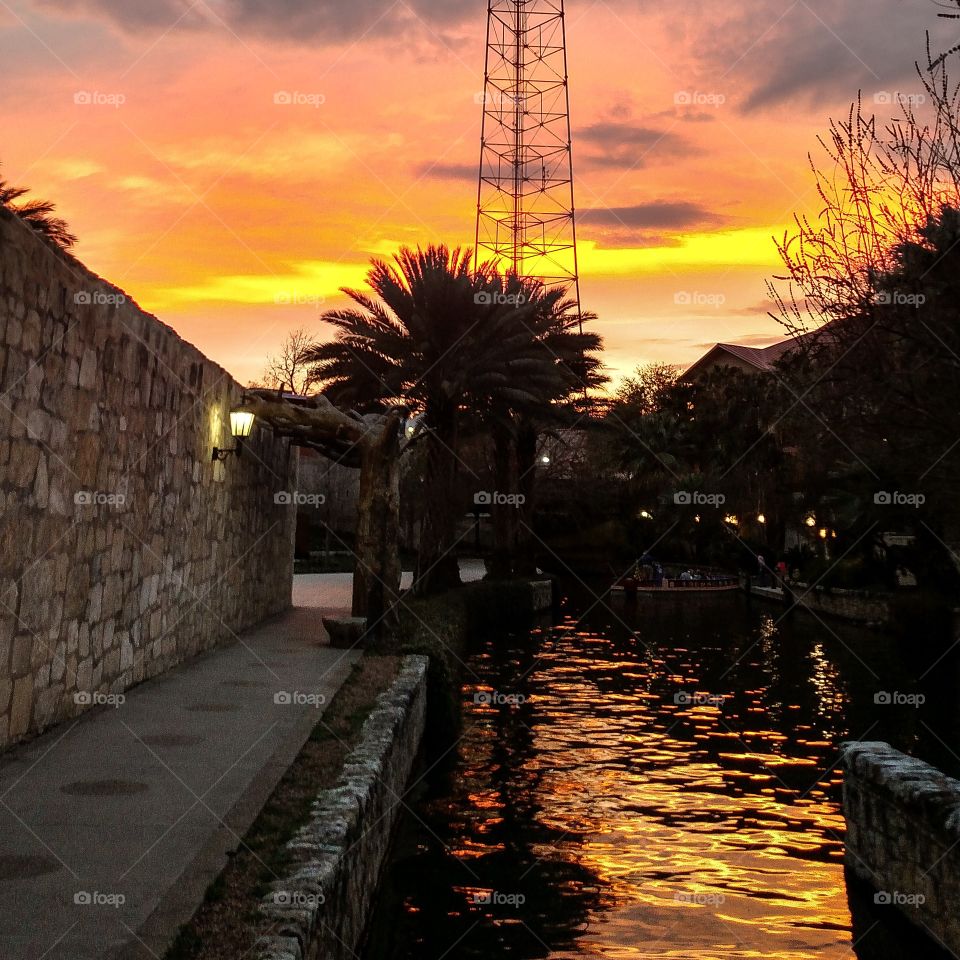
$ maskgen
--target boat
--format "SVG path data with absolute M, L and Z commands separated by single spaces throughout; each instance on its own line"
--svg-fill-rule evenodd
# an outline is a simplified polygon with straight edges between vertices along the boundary
M 644 556 L 637 561 L 629 573 L 616 579 L 611 586 L 611 592 L 633 596 L 644 594 L 669 594 L 686 595 L 737 591 L 741 587 L 738 576 L 710 569 L 685 567 L 683 573 L 663 567 L 649 556 Z

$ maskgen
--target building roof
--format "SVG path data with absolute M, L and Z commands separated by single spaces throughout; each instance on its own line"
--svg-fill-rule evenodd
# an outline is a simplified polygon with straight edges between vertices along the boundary
M 708 351 L 682 374 L 681 379 L 685 381 L 694 380 L 703 373 L 720 365 L 745 366 L 764 372 L 772 370 L 776 362 L 806 339 L 818 331 L 812 331 L 796 337 L 790 337 L 765 347 L 759 348 L 729 343 L 718 343 Z

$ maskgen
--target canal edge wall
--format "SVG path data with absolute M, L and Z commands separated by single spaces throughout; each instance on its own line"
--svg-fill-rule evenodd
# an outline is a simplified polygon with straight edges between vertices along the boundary
M 363 725 L 360 740 L 348 756 L 336 786 L 320 791 L 312 806 L 309 820 L 285 846 L 293 864 L 287 875 L 273 883 L 260 905 L 260 914 L 273 928 L 272 934 L 259 938 L 253 955 L 258 960 L 352 960 L 364 934 L 366 922 L 374 904 L 402 802 L 423 738 L 426 725 L 428 657 L 420 655 L 404 656 L 397 678 L 377 699 L 375 707 Z
M 875 903 L 880 906 L 892 906 L 954 954 L 960 954 L 960 918 L 955 909 L 960 899 L 960 782 L 922 761 L 902 753 L 885 742 L 848 742 L 842 745 L 843 787 L 843 808 L 847 826 L 845 862 L 848 869 L 875 889 Z
M 863 591 L 798 584 L 788 586 L 785 591 L 778 588 L 759 586 L 755 584 L 745 583 L 744 588 L 748 596 L 777 603 L 786 607 L 796 607 L 814 614 L 834 617 L 858 624 L 883 628 L 889 623 L 891 615 L 890 595 L 872 594 Z

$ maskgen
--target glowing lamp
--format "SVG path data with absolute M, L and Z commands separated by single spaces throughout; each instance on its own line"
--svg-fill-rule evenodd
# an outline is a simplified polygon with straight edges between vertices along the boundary
M 224 462 L 230 454 L 241 455 L 242 451 L 243 440 L 250 437 L 254 424 L 255 416 L 252 412 L 245 410 L 230 411 L 229 419 L 232 437 L 236 440 L 236 445 L 232 448 L 225 448 L 213 447 L 212 462 Z

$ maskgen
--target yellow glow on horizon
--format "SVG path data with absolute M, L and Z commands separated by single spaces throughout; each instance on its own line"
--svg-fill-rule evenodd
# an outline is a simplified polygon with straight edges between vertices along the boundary
M 343 286 L 354 287 L 363 286 L 368 269 L 368 264 L 352 264 L 333 261 L 303 261 L 293 265 L 293 272 L 270 274 L 250 274 L 213 276 L 197 284 L 159 289 L 151 301 L 155 309 L 191 303 L 215 302 L 253 304 L 316 305 L 326 299 L 336 297 Z
M 778 255 L 772 238 L 777 228 L 760 227 L 731 231 L 690 234 L 680 237 L 678 245 L 640 248 L 602 248 L 594 241 L 582 241 L 578 244 L 579 266 L 582 274 L 606 276 L 643 272 L 698 270 L 708 267 L 725 266 L 774 266 L 778 261 Z

